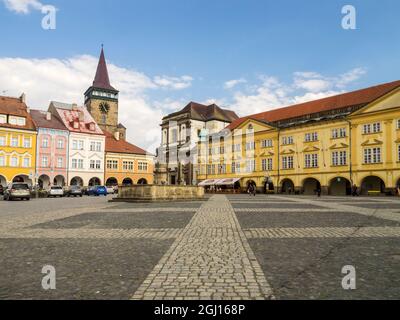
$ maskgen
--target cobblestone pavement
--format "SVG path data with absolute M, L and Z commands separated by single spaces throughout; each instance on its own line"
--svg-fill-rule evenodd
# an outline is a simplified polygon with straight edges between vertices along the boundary
M 42 199 L 29 202 L 0 202 L 0 299 L 243 299 L 400 299 L 400 198 L 365 198 L 259 195 L 254 198 L 247 195 L 216 195 L 205 201 L 185 203 L 132 204 L 128 203 L 108 203 L 106 198 L 58 199 Z M 44 291 L 41 287 L 41 270 L 44 265 L 53 265 L 57 271 L 57 291 Z M 357 290 L 344 291 L 341 284 L 343 276 L 341 272 L 344 265 L 353 265 L 357 271 Z

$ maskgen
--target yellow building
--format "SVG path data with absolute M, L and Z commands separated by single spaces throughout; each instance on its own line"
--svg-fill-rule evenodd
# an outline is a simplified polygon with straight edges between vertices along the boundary
M 153 156 L 149 154 L 144 150 L 124 140 L 119 138 L 119 133 L 115 131 L 114 135 L 104 130 L 106 137 L 106 156 L 105 179 L 106 186 L 143 184 L 154 184 L 154 161 Z
M 23 94 L 20 98 L 0 97 L 0 184 L 4 186 L 12 182 L 27 182 L 32 185 L 35 177 L 36 155 L 36 139 L 37 135 L 35 127 L 25 103 L 25 97 Z
M 250 184 L 254 184 L 259 192 L 311 194 L 320 189 L 323 194 L 340 195 L 350 194 L 354 185 L 361 194 L 395 193 L 400 184 L 400 81 L 373 87 L 245 117 L 234 122 L 218 135 L 207 138 L 199 146 L 199 155 L 198 159 L 201 184 L 216 189 L 228 189 L 234 185 L 242 190 L 246 190 Z

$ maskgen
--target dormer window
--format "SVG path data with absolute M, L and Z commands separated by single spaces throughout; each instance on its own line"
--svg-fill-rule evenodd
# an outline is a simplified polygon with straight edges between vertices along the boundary
M 92 121 L 92 123 L 89 123 L 89 130 L 91 131 L 95 131 L 95 125 Z
M 9 124 L 14 125 L 21 126 L 25 126 L 26 124 L 26 119 L 22 117 L 10 116 L 9 117 Z
M 6 115 L 0 114 L 0 124 L 6 124 L 7 122 L 7 116 Z
M 79 129 L 79 122 L 78 121 L 74 121 L 73 124 L 73 128 L 75 129 Z

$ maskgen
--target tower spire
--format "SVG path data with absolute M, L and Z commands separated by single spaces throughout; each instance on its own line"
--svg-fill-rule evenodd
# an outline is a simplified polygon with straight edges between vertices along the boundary
M 93 82 L 93 87 L 99 88 L 101 89 L 116 90 L 115 88 L 111 86 L 106 62 L 103 45 L 102 46 L 102 47 L 98 65 L 94 81 Z

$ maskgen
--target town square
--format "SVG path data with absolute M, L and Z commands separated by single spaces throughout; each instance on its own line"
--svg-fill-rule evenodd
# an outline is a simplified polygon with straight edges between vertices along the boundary
M 4 0 L 0 2 L 0 25 L 15 25 L 15 35 L 34 45 L 24 48 L 14 40 L 0 52 L 0 300 L 77 300 L 184 301 L 369 300 L 398 300 L 400 296 L 400 84 L 398 67 L 398 46 L 386 51 L 372 48 L 363 13 L 379 12 L 378 17 L 388 24 L 399 4 L 391 4 L 388 9 L 371 4 L 344 5 L 339 1 L 309 7 L 310 12 L 287 0 L 290 14 L 299 13 L 298 21 L 281 14 L 281 19 L 264 20 L 260 9 L 278 12 L 275 1 L 199 3 L 174 0 L 170 3 L 133 1 L 124 10 L 99 0 L 100 10 L 85 3 L 58 1 L 50 4 L 39 1 Z M 238 304 L 212 305 L 198 311 L 210 316 L 242 316 L 247 306 Z M 153 314 L 189 318 L 194 311 L 184 305 L 157 304 Z M 192 15 L 212 21 L 221 13 L 228 15 L 213 26 L 183 25 L 182 18 Z M 332 34 L 332 42 L 341 43 L 356 56 L 338 49 L 316 29 L 316 23 Z M 389 34 L 379 40 L 381 47 L 389 46 Z M 278 46 L 272 49 L 260 39 L 265 37 Z M 326 18 L 313 21 L 313 11 Z M 94 14 L 89 24 L 84 11 Z M 231 50 L 235 37 L 241 44 Z M 255 40 L 243 35 L 253 31 Z M 298 27 L 305 35 L 295 35 Z

